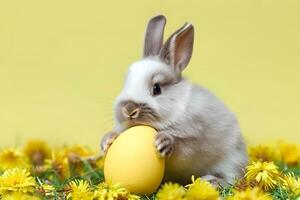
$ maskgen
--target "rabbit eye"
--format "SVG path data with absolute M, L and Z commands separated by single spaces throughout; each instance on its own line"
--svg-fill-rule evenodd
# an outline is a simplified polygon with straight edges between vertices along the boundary
M 159 83 L 155 83 L 153 86 L 153 96 L 155 96 L 161 94 L 161 88 Z

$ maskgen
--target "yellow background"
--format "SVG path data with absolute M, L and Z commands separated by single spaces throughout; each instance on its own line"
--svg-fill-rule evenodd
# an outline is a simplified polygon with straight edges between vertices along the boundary
M 300 26 L 300 1 L 238 0 L 184 1 L 180 0 L 146 1 L 137 0 L 131 1 L 73 1 L 10 0 L 0 2 L 0 146 L 17 145 L 32 137 L 46 139 L 53 143 L 75 143 L 90 144 L 95 148 L 99 143 L 101 135 L 112 127 L 112 102 L 122 87 L 123 77 L 129 64 L 141 57 L 144 29 L 148 19 L 152 16 L 162 13 L 168 17 L 166 33 L 168 36 L 186 21 L 191 21 L 195 26 L 195 41 L 193 58 L 184 74 L 195 82 L 203 84 L 223 99 L 239 118 L 244 135 L 249 143 L 285 138 L 293 141 L 300 140 Z

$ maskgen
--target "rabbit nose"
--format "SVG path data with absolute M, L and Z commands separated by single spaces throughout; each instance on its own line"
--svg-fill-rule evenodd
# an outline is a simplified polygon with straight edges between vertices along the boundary
M 122 108 L 122 114 L 127 118 L 134 119 L 138 117 L 140 112 L 140 108 L 139 107 L 136 103 L 132 102 L 127 102 L 127 104 L 126 102 Z

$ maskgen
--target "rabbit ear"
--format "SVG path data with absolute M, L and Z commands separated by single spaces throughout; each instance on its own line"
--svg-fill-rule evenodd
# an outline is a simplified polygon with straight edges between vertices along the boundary
M 166 18 L 162 15 L 158 15 L 149 20 L 146 30 L 144 44 L 144 48 L 143 57 L 154 56 L 158 55 L 163 43 L 163 37 L 164 29 L 166 22 Z
M 180 73 L 187 65 L 192 55 L 194 38 L 194 28 L 192 24 L 191 23 L 187 23 L 183 25 L 183 26 L 170 36 L 170 37 L 166 42 L 161 50 L 159 55 L 163 62 L 173 67 L 177 73 Z

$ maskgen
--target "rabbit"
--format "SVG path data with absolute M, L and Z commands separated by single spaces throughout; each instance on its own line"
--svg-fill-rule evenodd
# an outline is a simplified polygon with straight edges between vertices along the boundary
M 124 86 L 114 105 L 115 123 L 114 129 L 103 137 L 101 143 L 101 149 L 105 152 L 116 138 L 127 128 L 137 125 L 147 125 L 153 127 L 157 130 L 154 144 L 160 156 L 165 157 L 166 165 L 163 181 L 170 181 L 185 184 L 189 182 L 192 175 L 205 179 L 214 184 L 232 183 L 237 178 L 243 176 L 244 168 L 248 161 L 244 141 L 235 115 L 213 94 L 203 87 L 192 83 L 181 75 L 188 64 L 192 55 L 194 38 L 194 26 L 190 23 L 186 23 L 169 37 L 163 45 L 163 36 L 166 19 L 163 15 L 158 15 L 149 20 L 145 34 L 143 55 L 141 60 L 134 62 L 130 67 L 126 76 Z

